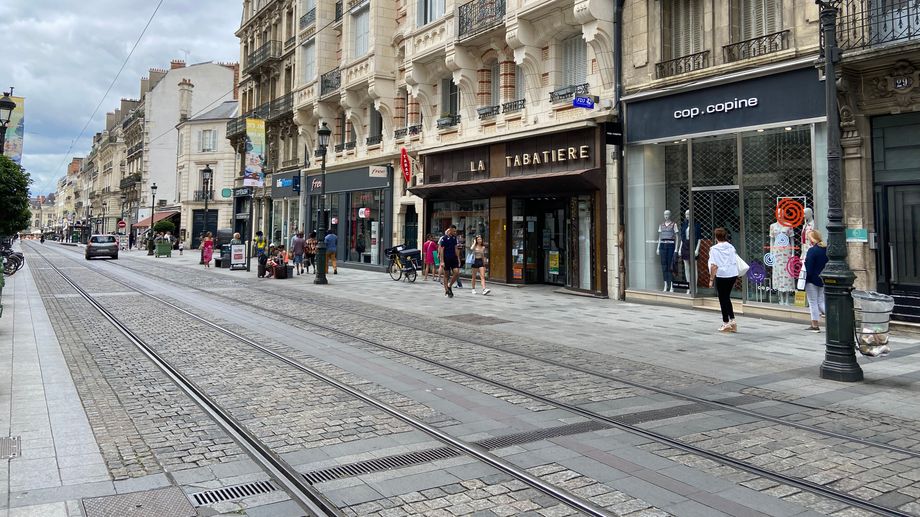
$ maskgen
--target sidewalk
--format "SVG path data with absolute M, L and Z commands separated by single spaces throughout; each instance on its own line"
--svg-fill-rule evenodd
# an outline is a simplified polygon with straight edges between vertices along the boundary
M 464 279 L 464 289 L 454 289 L 454 299 L 445 298 L 441 286 L 433 281 L 394 282 L 386 273 L 339 267 L 339 275 L 328 275 L 329 285 L 313 285 L 313 274 L 282 280 L 256 278 L 255 264 L 250 272 L 200 266 L 197 250 L 167 258 L 154 259 L 143 252 L 124 253 L 123 258 L 193 269 L 208 274 L 239 279 L 242 287 L 252 282 L 263 283 L 279 294 L 275 299 L 297 303 L 298 296 L 317 293 L 423 315 L 440 317 L 545 341 L 554 342 L 713 379 L 712 390 L 737 391 L 747 389 L 770 390 L 815 407 L 836 406 L 911 419 L 920 419 L 920 355 L 920 339 L 914 334 L 894 334 L 891 340 L 892 354 L 883 358 L 870 359 L 857 355 L 867 380 L 860 383 L 841 383 L 819 379 L 819 367 L 824 358 L 825 334 L 806 333 L 804 324 L 740 317 L 738 334 L 719 334 L 716 330 L 720 322 L 719 313 L 703 310 L 639 304 L 563 294 L 555 286 L 537 285 L 521 287 L 490 283 L 491 295 L 471 294 L 469 281 Z

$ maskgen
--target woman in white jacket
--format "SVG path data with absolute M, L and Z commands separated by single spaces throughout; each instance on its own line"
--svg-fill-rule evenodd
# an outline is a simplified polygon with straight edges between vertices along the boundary
M 723 321 L 723 325 L 719 328 L 719 332 L 737 332 L 737 324 L 734 318 L 733 308 L 731 300 L 731 292 L 736 282 L 739 273 L 737 261 L 738 256 L 734 247 L 727 240 L 727 231 L 722 227 L 714 229 L 714 235 L 718 243 L 710 248 L 708 264 L 710 272 L 709 288 L 715 286 L 720 304 Z

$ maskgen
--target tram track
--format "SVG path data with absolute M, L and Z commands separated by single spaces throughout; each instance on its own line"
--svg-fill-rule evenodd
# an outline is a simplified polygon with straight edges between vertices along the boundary
M 159 368 L 229 434 L 299 504 L 312 515 L 325 516 L 345 515 L 307 481 L 305 477 L 271 450 L 192 381 L 166 360 L 124 323 L 101 304 L 52 261 L 39 254 L 44 261 L 73 289 Z M 302 372 L 402 421 L 449 447 L 486 464 L 524 483 L 546 495 L 586 515 L 597 517 L 611 517 L 615 515 L 602 507 L 542 479 L 489 452 L 484 448 L 454 437 L 396 408 L 317 370 L 242 335 L 227 327 L 210 321 L 178 305 L 115 278 L 108 279 L 191 318 L 258 351 Z M 86 268 L 98 274 L 98 269 Z
M 771 480 L 861 509 L 881 515 L 904 516 L 912 514 L 859 498 L 842 491 L 800 478 L 783 474 L 730 456 L 685 443 L 679 440 L 584 408 L 522 389 L 510 384 L 472 372 L 389 345 L 347 332 L 335 327 L 302 319 L 298 320 L 304 324 L 386 351 L 408 357 L 426 364 L 494 386 L 595 421 L 601 422 L 634 435 Z M 920 456 L 917 451 L 880 443 L 778 418 L 711 400 L 624 379 L 587 368 L 549 360 L 541 357 L 516 351 L 510 351 L 453 335 L 444 334 L 425 328 L 411 327 L 415 330 L 441 336 L 558 367 L 564 368 L 668 396 L 708 405 L 718 410 L 728 411 L 818 434 L 827 437 L 882 449 L 916 458 Z M 216 297 L 260 309 L 261 307 L 217 293 L 160 277 L 149 272 L 118 264 L 126 269 L 163 280 Z M 111 279 L 122 285 L 159 301 L 178 310 L 184 310 L 179 306 L 136 288 L 118 279 Z M 371 318 L 394 325 L 406 326 L 401 322 L 396 322 L 357 311 L 349 311 L 366 318 Z M 340 307 L 311 301 L 309 303 L 337 310 L 348 310 Z

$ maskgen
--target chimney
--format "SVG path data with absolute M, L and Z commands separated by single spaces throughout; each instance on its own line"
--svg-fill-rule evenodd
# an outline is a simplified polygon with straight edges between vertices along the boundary
M 106 114 L 106 130 L 108 131 L 112 129 L 114 127 L 116 119 L 116 114 L 112 112 L 110 112 Z
M 182 123 L 188 120 L 191 114 L 192 96 L 194 85 L 189 79 L 185 78 L 178 83 L 179 95 L 179 114 L 180 116 L 179 121 Z
M 234 86 L 233 97 L 234 100 L 239 100 L 239 84 L 240 68 L 239 63 L 218 63 L 222 66 L 228 68 L 233 71 L 234 75 L 233 82 Z
M 184 60 L 172 60 L 170 64 L 170 69 L 173 70 L 178 69 L 185 68 L 186 64 Z

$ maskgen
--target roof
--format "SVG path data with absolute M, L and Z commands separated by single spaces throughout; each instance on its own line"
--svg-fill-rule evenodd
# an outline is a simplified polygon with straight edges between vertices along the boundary
M 179 214 L 181 212 L 175 211 L 166 211 L 162 212 L 156 212 L 154 215 L 154 224 L 162 220 Z M 137 228 L 146 228 L 150 226 L 150 218 L 149 216 L 132 225 Z
M 211 110 L 199 115 L 195 116 L 190 119 L 192 121 L 198 121 L 222 119 L 228 119 L 236 117 L 238 106 L 238 101 L 232 100 L 230 101 L 226 101 Z

